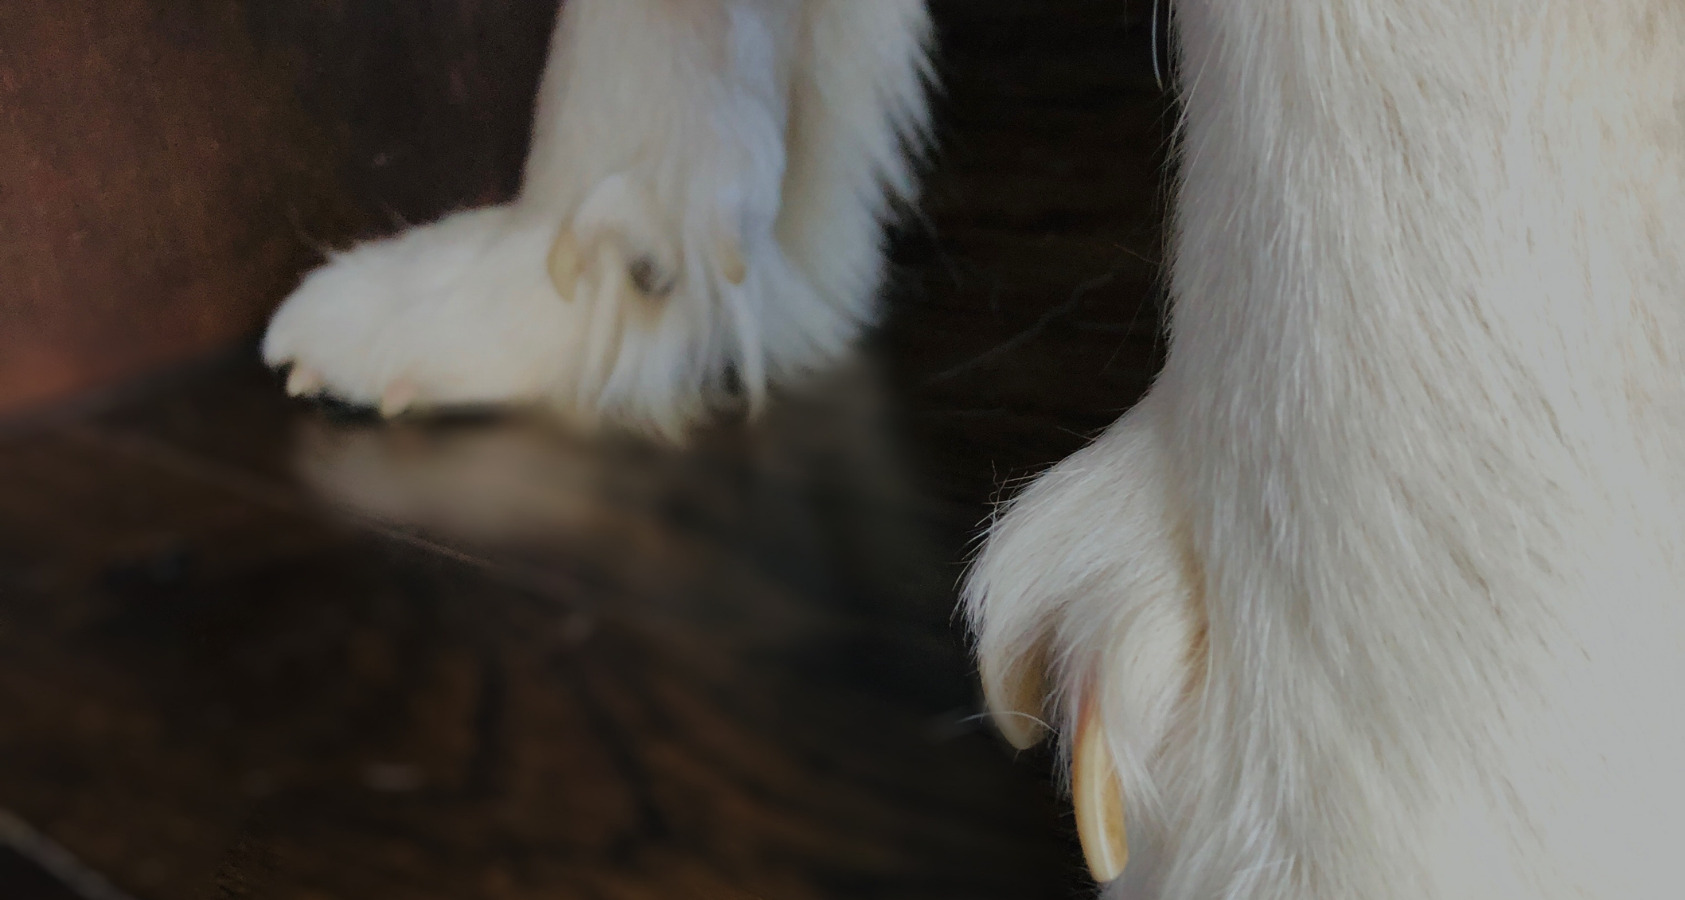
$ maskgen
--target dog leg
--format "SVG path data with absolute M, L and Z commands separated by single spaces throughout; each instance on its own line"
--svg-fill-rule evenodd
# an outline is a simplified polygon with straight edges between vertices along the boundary
M 870 315 L 882 214 L 890 193 L 911 189 L 902 146 L 922 121 L 923 6 L 898 0 L 570 0 L 561 12 L 541 92 L 523 192 L 512 204 L 464 213 L 341 254 L 310 276 L 276 313 L 263 345 L 270 364 L 292 364 L 291 391 L 326 394 L 396 413 L 410 408 L 472 403 L 548 403 L 586 425 L 605 421 L 677 437 L 739 384 L 759 404 L 769 384 L 822 365 L 844 352 Z M 872 69 L 893 84 L 832 84 L 840 67 L 825 54 L 851 55 L 860 47 L 835 45 L 852 30 L 901 43 L 897 67 Z M 835 121 L 809 104 L 829 101 L 859 129 L 840 141 Z
M 1329 0 L 1180 0 L 1177 10 L 1185 114 L 1172 272 L 1172 349 L 1153 393 L 1112 432 L 1032 487 L 997 524 L 967 595 L 988 690 L 1009 737 L 1031 739 L 1028 714 L 1048 720 L 1072 751 L 1083 836 L 1102 880 L 1128 864 L 1109 896 L 1174 900 L 1659 900 L 1680 895 L 1674 849 L 1685 841 L 1685 711 L 1685 387 L 1685 7 L 1670 0 Z

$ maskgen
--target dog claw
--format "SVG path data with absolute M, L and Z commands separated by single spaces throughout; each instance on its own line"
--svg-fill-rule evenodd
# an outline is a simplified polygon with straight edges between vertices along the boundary
M 1041 718 L 1044 688 L 1038 662 L 1017 661 L 1008 667 L 1003 677 L 997 677 L 990 659 L 984 658 L 982 678 L 987 706 L 993 713 L 993 722 L 1005 740 L 1018 751 L 1027 751 L 1042 741 L 1046 730 Z
M 1072 768 L 1072 789 L 1078 833 L 1091 874 L 1100 884 L 1117 880 L 1127 866 L 1129 855 L 1123 796 L 1109 744 L 1092 705 L 1085 705 L 1078 728 Z
M 382 395 L 379 408 L 381 415 L 386 418 L 395 418 L 407 412 L 415 403 L 420 393 L 413 383 L 407 380 L 399 380 L 388 387 Z
M 324 388 L 324 380 L 319 372 L 308 367 L 295 365 L 290 372 L 286 384 L 286 393 L 291 397 L 302 397 L 319 393 Z
M 563 300 L 572 300 L 576 289 L 576 283 L 582 268 L 581 253 L 577 234 L 572 227 L 563 227 L 559 232 L 552 246 L 547 259 L 547 267 L 552 283 Z
M 722 234 L 719 239 L 718 250 L 721 274 L 732 285 L 742 285 L 747 277 L 747 265 L 739 242 L 728 235 Z

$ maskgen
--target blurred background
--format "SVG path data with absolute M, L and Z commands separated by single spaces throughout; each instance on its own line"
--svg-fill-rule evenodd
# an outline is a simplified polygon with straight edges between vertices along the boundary
M 1153 74 L 1149 4 L 1135 0 L 935 0 L 942 91 L 924 204 L 897 227 L 885 322 L 850 366 L 780 396 L 761 422 L 719 422 L 682 451 L 626 438 L 581 439 L 540 418 L 489 415 L 384 424 L 346 411 L 287 401 L 253 348 L 265 316 L 323 251 L 514 192 L 556 0 L 56 0 L 0 4 L 0 899 L 19 900 L 586 898 L 1066 898 L 1090 891 L 1046 754 L 1013 755 L 985 723 L 954 602 L 957 584 L 992 503 L 1102 429 L 1146 389 L 1162 349 L 1158 285 L 1168 103 Z

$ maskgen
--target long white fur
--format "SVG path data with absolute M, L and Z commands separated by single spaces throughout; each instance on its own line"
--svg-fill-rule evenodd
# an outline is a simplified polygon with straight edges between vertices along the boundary
M 511 205 L 467 212 L 335 256 L 302 284 L 277 313 L 263 342 L 266 360 L 308 369 L 339 398 L 375 405 L 398 384 L 422 405 L 544 401 L 588 425 L 603 421 L 676 436 L 720 401 L 731 372 L 755 403 L 775 384 L 839 357 L 873 316 L 882 263 L 882 223 L 894 198 L 912 195 L 909 153 L 924 134 L 927 20 L 922 0 L 568 0 L 559 18 L 538 106 L 523 192 Z M 548 248 L 563 226 L 582 231 L 592 249 L 570 297 L 559 296 L 545 273 Z M 639 257 L 675 268 L 677 288 L 669 298 L 646 298 L 634 289 L 624 270 Z M 739 286 L 722 272 L 721 247 L 740 245 L 748 276 Z
M 1684 895 L 1676 856 L 1685 836 L 1685 368 L 1681 364 L 1685 231 L 1685 4 L 1668 0 L 1179 0 L 1182 170 L 1175 208 L 1172 339 L 1169 364 L 1148 398 L 1092 447 L 1051 471 L 999 520 L 966 593 L 989 686 L 1007 714 L 1045 715 L 1068 727 L 1081 703 L 1098 704 L 1127 798 L 1134 862 L 1108 896 L 1203 900 L 1674 898 Z

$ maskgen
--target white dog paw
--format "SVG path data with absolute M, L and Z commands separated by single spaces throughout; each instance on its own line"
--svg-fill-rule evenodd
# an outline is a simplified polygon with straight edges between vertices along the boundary
M 1136 409 L 1096 443 L 1056 466 L 1018 497 L 994 526 L 966 587 L 966 602 L 976 639 L 985 692 L 999 728 L 1021 750 L 1054 730 L 1071 759 L 1071 789 L 1082 843 L 1093 875 L 1104 883 L 1119 878 L 1129 862 L 1131 838 L 1150 845 L 1165 814 L 1152 771 L 1199 669 L 1205 626 L 1194 595 L 1194 565 L 1162 445 L 1145 407 Z
M 465 405 L 534 403 L 548 405 L 587 427 L 607 421 L 676 438 L 708 410 L 731 401 L 732 380 L 757 403 L 771 380 L 840 353 L 859 326 L 818 299 L 776 244 L 769 220 L 753 233 L 709 208 L 674 213 L 631 175 L 616 175 L 603 180 L 566 222 L 519 204 L 468 212 L 339 254 L 309 276 L 275 314 L 262 345 L 264 358 L 271 366 L 291 366 L 287 390 L 295 396 L 323 395 L 395 415 L 411 410 Z
M 294 395 L 324 395 L 394 415 L 411 410 L 470 404 L 544 403 L 586 426 L 608 421 L 675 437 L 710 408 L 727 402 L 732 378 L 758 403 L 770 378 L 839 351 L 856 326 L 828 312 L 776 246 L 768 214 L 756 233 L 759 244 L 746 244 L 742 220 L 675 202 L 664 204 L 633 175 L 604 178 L 567 221 L 522 204 L 466 212 L 336 256 L 308 277 L 275 314 L 263 343 L 264 358 L 273 366 L 291 365 L 287 390 Z
M 509 206 L 467 213 L 341 254 L 309 276 L 273 319 L 262 350 L 271 365 L 291 365 L 290 392 L 322 394 L 389 412 L 459 404 L 544 402 L 584 425 L 605 422 L 677 437 L 716 406 L 760 402 L 771 387 L 842 357 L 872 315 L 888 196 L 912 190 L 905 150 L 923 120 L 923 3 L 673 3 L 666 0 L 569 0 L 560 16 L 538 102 L 522 196 Z M 863 54 L 877 61 L 871 68 L 837 62 Z
M 338 255 L 309 275 L 273 316 L 262 345 L 263 357 L 272 366 L 291 365 L 287 390 L 294 395 L 327 395 L 394 415 L 415 407 L 537 401 L 565 379 L 567 362 L 555 353 L 574 316 L 546 279 L 542 261 L 556 224 L 527 217 L 506 206 L 466 212 Z
M 717 150 L 663 161 L 668 173 L 650 165 L 602 177 L 564 216 L 542 195 L 501 207 L 468 212 L 342 253 L 307 278 L 275 315 L 263 344 L 264 357 L 273 366 L 291 365 L 288 388 L 293 395 L 325 395 L 394 415 L 413 409 L 469 404 L 544 403 L 587 426 L 608 422 L 679 439 L 688 425 L 742 393 L 753 409 L 763 400 L 769 384 L 842 355 L 861 325 L 855 316 L 820 297 L 802 271 L 789 261 L 776 235 L 778 167 L 757 168 L 744 155 Z
M 716 406 L 760 403 L 771 387 L 842 357 L 871 316 L 889 193 L 911 190 L 903 145 L 922 120 L 922 5 L 915 0 L 886 4 L 675 4 L 661 0 L 573 0 L 563 7 L 540 95 L 523 193 L 512 205 L 462 214 L 340 255 L 306 279 L 275 315 L 262 349 L 271 365 L 292 365 L 288 388 L 295 394 L 323 394 L 388 412 L 460 404 L 545 402 L 585 425 L 605 422 L 677 437 Z M 894 61 L 883 73 L 811 60 L 815 45 L 887 52 Z

